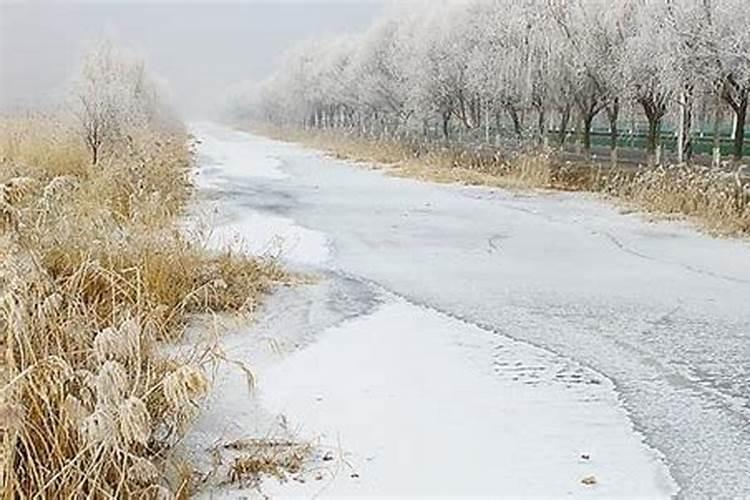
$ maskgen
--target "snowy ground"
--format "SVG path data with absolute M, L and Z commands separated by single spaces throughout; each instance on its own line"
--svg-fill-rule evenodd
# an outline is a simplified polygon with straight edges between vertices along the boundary
M 314 439 L 337 453 L 320 480 L 263 485 L 263 492 L 273 495 L 403 495 L 672 496 L 733 496 L 750 494 L 750 436 L 747 430 L 750 345 L 750 248 L 746 242 L 714 240 L 678 224 L 648 224 L 638 215 L 621 215 L 614 207 L 581 195 L 543 193 L 527 195 L 487 189 L 437 186 L 366 171 L 300 148 L 205 124 L 196 126 L 202 168 L 198 178 L 206 204 L 215 207 L 215 245 L 235 240 L 236 232 L 249 251 L 281 253 L 291 266 L 320 274 L 319 283 L 281 292 L 271 300 L 257 325 L 226 337 L 227 354 L 253 365 L 259 378 L 255 396 L 249 397 L 241 373 L 221 370 L 211 405 L 188 442 L 198 453 L 202 443 L 273 432 L 280 414 L 304 438 Z M 224 489 L 207 493 L 208 497 L 236 498 L 254 494 Z M 597 478 L 593 487 L 580 483 L 587 475 Z

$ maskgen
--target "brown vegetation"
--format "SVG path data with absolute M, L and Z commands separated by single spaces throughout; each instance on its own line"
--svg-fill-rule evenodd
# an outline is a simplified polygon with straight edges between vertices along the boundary
M 274 263 L 228 252 L 210 252 L 178 230 L 176 222 L 190 196 L 190 153 L 184 132 L 146 129 L 129 136 L 93 165 L 82 139 L 52 118 L 38 118 L 4 121 L 0 126 L 0 345 L 4 354 L 0 364 L 0 477 L 3 498 L 158 498 L 185 497 L 190 491 L 190 477 L 169 454 L 197 413 L 198 403 L 208 390 L 207 363 L 212 362 L 211 346 L 193 349 L 190 355 L 170 354 L 161 343 L 179 338 L 193 313 L 252 310 L 263 295 L 286 276 Z
M 285 481 L 292 477 L 301 473 L 307 462 L 312 460 L 313 449 L 310 444 L 289 440 L 255 439 L 247 439 L 230 442 L 221 447 L 232 456 L 227 473 L 227 484 L 238 484 L 243 487 L 252 486 L 258 486 L 262 478 L 266 476 L 274 477 L 280 481 Z M 222 455 L 219 450 L 218 455 Z
M 640 170 L 634 174 L 627 175 L 621 174 L 613 175 L 602 184 L 601 189 L 630 204 L 634 207 L 655 214 L 686 216 L 696 221 L 702 227 L 714 234 L 729 235 L 750 235 L 750 179 L 743 177 L 741 168 L 734 172 L 727 172 L 716 169 L 694 166 L 672 166 Z

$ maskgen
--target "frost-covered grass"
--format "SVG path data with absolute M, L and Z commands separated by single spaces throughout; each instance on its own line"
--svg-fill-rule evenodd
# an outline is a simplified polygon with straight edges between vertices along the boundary
M 194 313 L 252 310 L 268 290 L 286 276 L 275 263 L 230 252 L 210 251 L 178 228 L 177 222 L 191 193 L 190 172 L 192 160 L 185 132 L 144 129 L 130 134 L 94 166 L 79 137 L 52 117 L 2 121 L 0 132 L 0 344 L 5 354 L 0 364 L 0 479 L 5 497 L 165 498 L 190 494 L 193 473 L 170 453 L 199 410 L 199 401 L 209 389 L 209 365 L 217 359 L 211 345 L 197 347 L 186 354 L 176 354 L 162 347 L 163 342 L 178 339 Z
M 725 235 L 750 235 L 750 184 L 741 167 L 733 172 L 697 166 L 676 166 L 653 168 L 617 168 L 575 164 L 557 160 L 552 152 L 541 150 L 528 150 L 513 154 L 500 154 L 490 149 L 469 151 L 456 145 L 431 147 L 422 145 L 418 146 L 388 139 L 370 139 L 334 131 L 317 131 L 262 129 L 262 133 L 276 138 L 290 140 L 329 152 L 338 158 L 374 164 L 378 168 L 385 168 L 390 175 L 414 178 L 427 181 L 510 188 L 534 188 L 597 192 L 606 194 L 639 210 L 656 215 L 687 216 L 711 233 Z
M 632 175 L 615 175 L 603 182 L 600 188 L 631 204 L 635 207 L 655 214 L 680 215 L 691 217 L 712 233 L 745 235 L 750 234 L 750 185 L 741 175 L 742 169 L 732 173 L 704 167 L 673 166 L 642 170 Z

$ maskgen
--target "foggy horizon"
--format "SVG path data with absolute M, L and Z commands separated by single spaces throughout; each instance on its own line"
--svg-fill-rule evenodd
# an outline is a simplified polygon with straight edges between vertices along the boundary
M 166 84 L 169 99 L 183 116 L 192 118 L 210 116 L 231 86 L 248 81 L 257 81 L 267 77 L 282 54 L 296 43 L 311 38 L 362 31 L 382 12 L 385 0 L 311 0 L 178 3 L 166 0 L 158 3 L 133 2 L 73 3 L 50 2 L 38 3 L 0 3 L 0 111 L 35 109 L 54 103 L 63 90 L 87 44 L 105 37 L 132 50 L 145 59 L 148 70 Z

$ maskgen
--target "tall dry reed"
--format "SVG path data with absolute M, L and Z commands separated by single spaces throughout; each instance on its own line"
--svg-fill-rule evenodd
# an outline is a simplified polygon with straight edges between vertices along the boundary
M 0 365 L 0 480 L 4 498 L 167 498 L 188 496 L 192 477 L 170 452 L 191 423 L 208 388 L 208 369 L 213 359 L 210 345 L 195 348 L 188 354 L 170 354 L 163 343 L 179 338 L 193 313 L 252 309 L 272 286 L 285 278 L 276 264 L 228 252 L 210 252 L 178 231 L 176 221 L 190 195 L 191 155 L 184 132 L 148 130 L 130 134 L 109 156 L 93 167 L 81 142 L 53 118 L 6 120 L 0 125 L 0 345 L 5 353 Z

